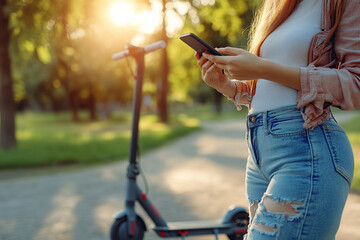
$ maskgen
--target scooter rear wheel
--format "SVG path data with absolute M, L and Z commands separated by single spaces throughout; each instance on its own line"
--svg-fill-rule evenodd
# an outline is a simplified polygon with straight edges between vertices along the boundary
M 231 217 L 231 221 L 235 227 L 247 227 L 249 223 L 249 215 L 248 213 L 244 211 L 241 211 L 236 213 Z M 243 235 L 245 234 L 239 233 L 235 233 L 231 234 L 228 234 L 228 238 L 231 240 L 243 240 Z
M 128 233 L 128 224 L 129 224 L 126 217 L 118 219 L 116 219 L 113 223 L 110 232 L 111 240 L 141 240 L 143 239 L 145 230 L 142 223 L 137 219 L 135 223 L 134 230 L 134 235 L 132 236 L 131 237 Z

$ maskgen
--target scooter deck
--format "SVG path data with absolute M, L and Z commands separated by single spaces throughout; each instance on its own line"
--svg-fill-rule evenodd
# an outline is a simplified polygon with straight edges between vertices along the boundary
M 219 229 L 223 228 L 227 228 L 232 225 L 226 224 L 224 224 L 219 221 L 191 221 L 187 222 L 172 222 L 168 223 L 168 229 L 171 230 L 175 229 L 178 230 L 185 230 L 204 229 L 212 229 L 216 228 Z
M 190 236 L 198 235 L 217 234 L 228 234 L 233 232 L 234 226 L 230 223 L 221 223 L 221 221 L 190 221 L 188 222 L 169 222 L 166 227 L 160 227 L 156 226 L 152 229 L 161 237 L 169 237 Z M 243 233 L 246 233 L 246 229 L 245 227 Z

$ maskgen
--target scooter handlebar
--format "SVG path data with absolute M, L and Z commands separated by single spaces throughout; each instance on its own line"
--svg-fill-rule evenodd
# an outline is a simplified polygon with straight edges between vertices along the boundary
M 119 60 L 128 56 L 129 55 L 129 51 L 128 50 L 124 50 L 126 51 L 119 52 L 112 55 L 112 59 L 115 60 Z
M 144 46 L 144 51 L 145 53 L 149 53 L 157 50 L 162 49 L 166 47 L 166 45 L 165 41 L 160 41 L 156 42 L 145 47 Z
M 143 51 L 145 54 L 148 53 L 161 49 L 165 48 L 166 46 L 166 45 L 165 41 L 158 41 L 143 48 Z M 128 50 L 124 50 L 126 51 L 119 52 L 112 55 L 112 59 L 114 60 L 118 60 L 128 56 L 130 55 L 130 52 Z

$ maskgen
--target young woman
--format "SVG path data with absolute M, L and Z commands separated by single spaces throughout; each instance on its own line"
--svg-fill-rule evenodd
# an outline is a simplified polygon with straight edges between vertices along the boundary
M 331 105 L 346 110 L 360 108 L 360 0 L 264 0 L 253 24 L 250 42 L 250 52 L 242 49 L 229 47 L 216 49 L 221 53 L 229 56 L 196 55 L 204 82 L 214 88 L 233 101 L 240 110 L 242 104 L 249 105 L 249 114 L 247 118 L 247 139 L 249 151 L 246 173 L 247 197 L 250 204 L 250 218 L 249 231 L 244 239 L 306 239 L 327 240 L 335 238 L 352 179 L 354 161 L 351 147 L 345 133 L 332 116 L 330 109 Z

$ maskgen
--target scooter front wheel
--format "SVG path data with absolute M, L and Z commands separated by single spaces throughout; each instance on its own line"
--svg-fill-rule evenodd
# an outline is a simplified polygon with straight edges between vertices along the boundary
M 128 233 L 128 224 L 133 224 L 128 222 L 126 217 L 122 217 L 124 218 L 117 219 L 116 218 L 112 225 L 110 232 L 111 240 L 143 240 L 145 230 L 143 224 L 139 221 L 141 220 L 137 219 L 132 227 L 134 232 L 133 234 L 135 235 L 131 236 Z
M 238 211 L 240 212 L 236 212 L 231 218 L 231 223 L 236 227 L 247 227 L 249 223 L 249 216 L 247 212 L 243 211 Z M 235 233 L 231 234 L 228 234 L 228 238 L 231 240 L 243 240 L 243 235 L 245 234 L 239 233 Z

